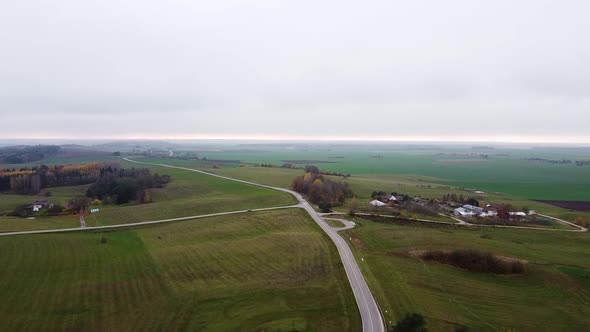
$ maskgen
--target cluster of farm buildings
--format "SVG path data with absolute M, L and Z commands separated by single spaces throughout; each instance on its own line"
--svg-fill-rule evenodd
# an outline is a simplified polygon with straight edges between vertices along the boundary
M 396 195 L 393 193 L 390 195 L 379 195 L 369 202 L 370 206 L 379 208 L 384 207 L 393 207 L 409 200 L 422 205 L 435 203 L 439 211 L 459 217 L 473 217 L 488 218 L 499 217 L 499 212 L 502 207 L 489 204 L 487 204 L 485 208 L 469 204 L 463 204 L 452 202 L 443 202 L 439 200 L 429 200 L 418 197 L 410 198 L 404 195 Z M 528 217 L 535 217 L 538 213 L 533 210 L 529 210 L 525 211 L 503 211 L 504 218 L 516 219 L 520 219 Z
M 392 206 L 398 203 L 399 201 L 399 199 L 395 197 L 396 196 L 392 194 L 386 201 L 387 201 L 387 203 L 383 202 L 385 199 L 375 199 L 370 202 L 370 205 L 377 207 Z
M 406 202 L 410 201 L 421 204 L 431 201 L 420 197 L 411 197 L 407 195 L 403 195 L 395 193 L 393 193 L 389 195 L 380 195 L 374 196 L 374 198 L 369 204 L 374 207 L 393 207 Z
M 497 208 L 489 204 L 484 208 L 467 204 L 462 206 L 454 209 L 454 215 L 464 217 L 494 217 L 498 216 L 498 212 Z M 531 210 L 527 212 L 519 211 L 512 211 L 508 212 L 509 217 L 519 218 L 536 215 L 537 211 Z

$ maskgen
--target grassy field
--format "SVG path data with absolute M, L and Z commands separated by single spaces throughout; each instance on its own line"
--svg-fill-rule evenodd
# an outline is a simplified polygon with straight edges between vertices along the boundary
M 0 306 L 0 316 L 4 330 L 36 331 L 43 330 L 130 331 L 182 330 L 197 331 L 289 331 L 293 328 L 309 331 L 359 331 L 360 317 L 336 249 L 315 223 L 300 209 L 266 212 L 254 212 L 235 216 L 217 217 L 107 233 L 108 244 L 99 244 L 99 233 L 82 233 L 0 237 L 0 263 L 4 270 L 0 277 L 0 292 L 3 296 Z
M 439 198 L 448 193 L 461 194 L 465 197 L 473 197 L 484 203 L 508 203 L 519 209 L 524 206 L 552 216 L 573 221 L 580 215 L 590 221 L 590 213 L 586 212 L 572 211 L 547 204 L 522 198 L 514 197 L 499 193 L 489 192 L 477 195 L 474 191 L 445 184 L 438 183 L 439 179 L 425 176 L 405 175 L 395 175 L 354 175 L 344 180 L 340 177 L 333 177 L 334 180 L 348 182 L 362 206 L 366 208 L 371 197 L 371 193 L 376 190 L 383 190 L 387 192 L 397 192 L 429 198 Z M 302 173 L 301 169 L 270 168 L 249 166 L 241 167 L 234 165 L 224 165 L 219 168 L 214 169 L 211 164 L 198 161 L 186 161 L 166 159 L 146 159 L 146 161 L 195 168 L 218 174 L 275 186 L 288 188 L 294 178 Z M 342 207 L 336 208 L 336 210 L 345 211 L 349 209 L 350 200 Z M 434 220 L 453 222 L 451 218 L 435 217 Z
M 288 205 L 297 202 L 291 195 L 273 190 L 242 184 L 188 171 L 149 166 L 153 172 L 170 175 L 173 180 L 162 189 L 151 189 L 153 203 L 145 204 L 106 205 L 100 206 L 101 210 L 100 214 L 87 218 L 87 225 L 108 225 L 195 215 L 236 210 Z M 32 220 L 10 217 L 0 217 L 0 231 L 79 227 L 79 219 L 75 216 L 61 216 L 59 217 L 43 217 Z M 76 195 L 84 194 L 87 186 L 49 188 L 53 196 L 49 197 L 40 197 L 21 195 L 1 195 L 0 212 L 7 212 L 13 209 L 16 204 L 31 204 L 35 199 L 42 198 L 64 204 L 70 198 Z M 137 166 L 126 162 L 124 167 Z
M 467 146 L 411 146 L 378 144 L 368 145 L 327 145 L 259 146 L 244 148 L 216 147 L 202 146 L 203 151 L 198 152 L 200 157 L 205 157 L 210 160 L 239 160 L 245 163 L 268 163 L 280 165 L 286 162 L 294 162 L 298 165 L 314 164 L 326 170 L 349 173 L 355 176 L 398 176 L 423 177 L 439 185 L 478 190 L 526 199 L 569 200 L 590 201 L 590 166 L 579 167 L 574 164 L 557 164 L 539 161 L 524 160 L 527 158 L 540 158 L 554 160 L 590 160 L 590 150 L 582 148 L 542 148 L 502 147 L 480 150 Z M 44 164 L 89 162 L 101 158 L 114 159 L 114 156 L 103 156 L 65 159 L 43 160 Z M 5 165 L 9 167 L 19 167 L 23 165 Z M 480 158 L 483 153 L 488 158 Z
M 341 221 L 330 219 L 325 219 L 325 222 L 332 227 L 340 228 L 345 226 Z
M 36 200 L 48 200 L 55 204 L 64 205 L 73 197 L 82 195 L 85 195 L 88 185 L 83 185 L 81 186 L 76 186 L 52 188 L 46 189 L 39 195 L 24 195 L 4 194 L 0 194 L 0 214 L 4 213 L 8 213 L 14 210 L 15 206 L 23 204 L 30 204 Z M 41 194 L 48 191 L 52 194 L 49 197 Z
M 434 178 L 438 179 L 439 184 L 500 193 L 512 196 L 530 199 L 590 200 L 590 192 L 586 189 L 590 184 L 590 167 L 579 167 L 572 164 L 555 164 L 524 160 L 524 158 L 535 158 L 583 160 L 590 160 L 590 152 L 564 149 L 559 150 L 543 149 L 501 148 L 481 152 L 468 147 L 408 148 L 379 145 L 363 147 L 341 147 L 337 146 L 315 147 L 303 147 L 299 149 L 290 149 L 274 147 L 264 151 L 205 151 L 201 155 L 210 159 L 224 159 L 255 163 L 270 163 L 278 165 L 290 160 L 307 160 L 323 169 L 351 174 L 355 176 L 370 175 L 395 175 L 406 174 Z M 485 159 L 470 155 L 484 153 L 489 156 Z
M 386 313 L 386 320 L 395 322 L 407 312 L 418 312 L 426 317 L 431 330 L 452 331 L 455 327 L 466 326 L 474 331 L 582 331 L 590 329 L 590 253 L 587 249 L 590 245 L 590 235 L 586 233 L 572 233 L 520 230 L 490 229 L 482 230 L 456 227 L 404 226 L 366 221 L 356 218 L 355 222 L 361 226 L 345 232 L 349 241 L 372 290 L 376 295 L 380 305 Z M 422 249 L 477 249 L 528 261 L 526 275 L 502 276 L 466 271 L 438 263 L 426 262 L 408 255 L 408 251 Z
M 293 209 L 195 220 L 107 233 L 108 244 L 99 244 L 99 233 L 81 233 L 25 236 L 0 238 L 1 261 L 0 290 L 5 299 L 0 302 L 0 315 L 6 330 L 254 330 L 359 331 L 359 314 L 336 250 L 314 222 L 300 210 Z M 426 316 L 430 330 L 452 331 L 460 326 L 475 331 L 590 331 L 590 234 L 580 233 L 430 225 L 418 222 L 407 226 L 354 219 L 359 227 L 344 232 L 388 322 L 394 323 L 410 311 Z M 364 208 L 375 190 L 393 191 L 434 199 L 451 192 L 477 198 L 480 202 L 509 203 L 568 220 L 581 216 L 590 219 L 590 213 L 575 212 L 529 200 L 533 198 L 590 200 L 590 167 L 536 163 L 521 159 L 539 155 L 537 151 L 498 150 L 488 161 L 454 156 L 462 150 L 433 150 L 405 151 L 376 149 L 311 149 L 307 151 L 206 152 L 208 159 L 239 159 L 243 161 L 281 164 L 283 160 L 309 159 L 331 161 L 317 164 L 321 169 L 353 173 L 347 180 Z M 173 179 L 165 188 L 151 191 L 154 203 L 139 205 L 103 205 L 97 219 L 87 218 L 88 225 L 125 223 L 235 210 L 295 204 L 291 195 L 181 170 L 124 163 L 125 167 L 148 167 Z M 425 262 L 407 253 L 419 249 L 477 249 L 528 261 L 525 275 L 502 276 L 470 272 L 434 262 Z M 228 176 L 286 188 L 303 170 L 224 164 L 219 169 L 205 162 L 144 158 L 148 161 L 192 167 Z M 76 215 L 28 220 L 0 216 L 0 231 L 80 226 Z M 52 188 L 50 200 L 60 203 L 85 192 L 87 186 Z M 0 195 L 0 213 L 17 204 L 31 203 L 35 196 Z M 545 157 L 560 158 L 561 154 L 544 153 Z M 568 158 L 590 159 L 583 155 L 572 155 Z M 337 208 L 345 212 L 349 205 Z

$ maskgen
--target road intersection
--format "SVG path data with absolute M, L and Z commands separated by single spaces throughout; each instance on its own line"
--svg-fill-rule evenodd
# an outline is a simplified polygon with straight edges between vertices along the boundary
M 195 169 L 164 164 L 141 162 L 127 158 L 123 158 L 127 161 L 135 163 L 178 169 L 190 171 L 208 175 L 223 179 L 284 192 L 288 193 L 294 196 L 300 202 L 296 206 L 304 209 L 311 217 L 330 238 L 336 246 L 339 253 L 360 312 L 364 332 L 385 332 L 385 327 L 379 307 L 364 278 L 348 244 L 338 233 L 338 229 L 333 228 L 326 223 L 320 215 L 305 199 L 302 195 L 294 191 L 288 189 L 266 185 L 248 181 L 236 179 Z

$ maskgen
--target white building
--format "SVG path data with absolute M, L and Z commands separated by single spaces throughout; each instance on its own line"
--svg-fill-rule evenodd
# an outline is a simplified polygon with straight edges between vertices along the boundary
M 454 211 L 455 216 L 460 216 L 467 217 L 474 216 L 475 214 L 474 212 L 466 209 L 462 207 L 458 208 L 457 207 Z
M 524 212 L 509 212 L 509 215 L 515 217 L 525 217 L 528 215 Z
M 373 206 L 378 207 L 382 207 L 388 205 L 380 201 L 375 199 L 376 200 L 374 200 L 369 203 Z
M 492 210 L 486 210 L 484 211 L 477 216 L 481 217 L 493 217 L 497 216 L 497 212 Z

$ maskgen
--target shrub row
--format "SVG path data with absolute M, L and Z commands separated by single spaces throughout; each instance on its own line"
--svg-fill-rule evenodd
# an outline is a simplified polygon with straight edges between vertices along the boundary
M 455 250 L 451 251 L 435 250 L 430 250 L 420 255 L 422 259 L 430 261 L 435 261 L 471 271 L 498 274 L 519 274 L 525 272 L 525 265 L 521 261 L 515 260 L 509 260 L 500 258 L 490 253 L 473 250 Z

